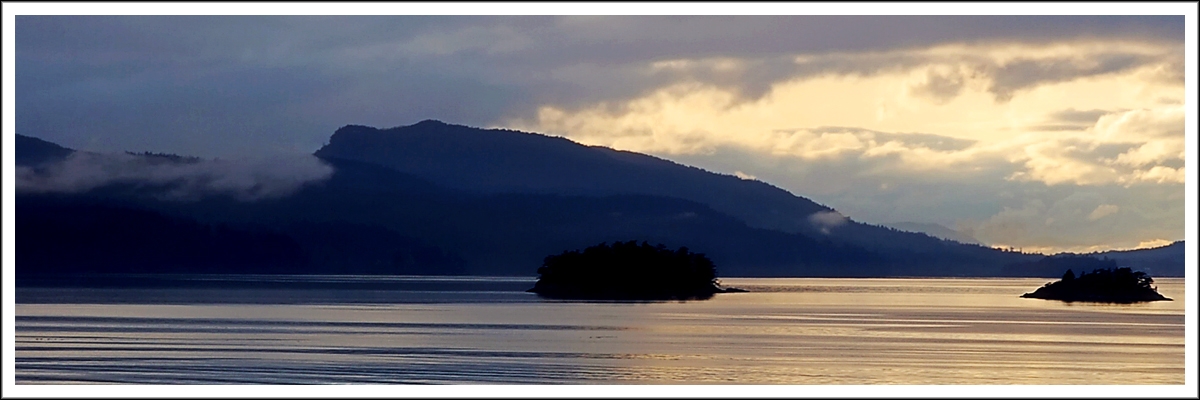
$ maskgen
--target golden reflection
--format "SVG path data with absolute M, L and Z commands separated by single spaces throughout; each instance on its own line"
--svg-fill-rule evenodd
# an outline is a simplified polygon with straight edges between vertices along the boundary
M 1022 293 L 1045 283 L 1039 279 L 780 279 L 724 278 L 726 285 L 760 288 L 758 292 L 721 294 L 708 301 L 645 303 L 605 303 L 529 301 L 501 303 L 476 302 L 300 305 L 194 304 L 17 304 L 17 382 L 235 383 L 649 383 L 672 384 L 721 383 L 758 384 L 1183 384 L 1184 330 L 1182 279 L 1161 279 L 1160 290 L 1179 301 L 1145 307 L 1106 307 L 1017 298 Z

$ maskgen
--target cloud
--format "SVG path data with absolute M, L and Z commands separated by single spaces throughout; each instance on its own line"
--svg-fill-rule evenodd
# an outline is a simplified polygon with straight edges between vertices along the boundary
M 393 48 L 388 48 L 383 50 L 393 50 L 395 54 L 400 54 L 417 57 L 438 56 L 467 52 L 481 52 L 485 54 L 501 54 L 518 52 L 525 49 L 534 44 L 535 39 L 518 30 L 513 26 L 497 25 L 466 27 L 458 30 L 446 31 L 438 31 L 421 34 Z M 387 55 L 387 51 L 371 51 L 366 54 Z
M 734 175 L 738 177 L 739 178 L 747 180 L 757 180 L 757 177 L 753 175 L 745 173 L 741 171 L 734 171 Z
M 846 223 L 848 219 L 843 215 L 835 211 L 822 211 L 811 214 L 808 218 L 808 220 L 824 234 L 829 234 L 831 229 L 842 225 Z
M 507 125 L 522 129 L 560 134 L 587 144 L 608 146 L 625 150 L 666 154 L 710 154 L 718 147 L 733 146 L 778 156 L 796 156 L 810 160 L 838 158 L 854 156 L 879 157 L 901 156 L 911 158 L 914 162 L 905 166 L 931 166 L 939 162 L 952 163 L 971 157 L 966 154 L 954 155 L 955 151 L 968 149 L 976 140 L 934 134 L 911 132 L 886 132 L 856 127 L 832 126 L 816 126 L 809 128 L 773 128 L 770 123 L 788 123 L 779 121 L 764 121 L 758 117 L 778 109 L 795 107 L 788 99 L 769 98 L 752 104 L 735 105 L 736 95 L 714 87 L 691 85 L 679 85 L 666 88 L 616 108 L 603 104 L 589 109 L 572 112 L 552 107 L 543 107 L 536 121 L 517 120 Z
M 18 168 L 16 188 L 20 191 L 78 193 L 113 184 L 129 184 L 170 187 L 162 198 L 172 200 L 194 200 L 207 195 L 227 194 L 244 201 L 250 201 L 289 195 L 308 183 L 327 179 L 334 170 L 313 156 L 275 157 L 256 159 L 166 162 L 150 157 L 121 154 L 104 154 L 76 151 L 61 162 L 36 170 L 24 167 Z
M 939 103 L 995 79 L 987 73 L 1003 74 L 999 88 L 1013 92 L 1082 74 L 1146 67 L 1146 78 L 1182 83 L 1182 57 L 1163 57 L 1181 45 L 1183 18 L 1172 16 L 422 16 L 20 16 L 16 18 L 18 130 L 77 148 L 102 151 L 145 150 L 206 156 L 249 155 L 278 147 L 314 151 L 336 127 L 351 123 L 391 127 L 431 118 L 482 126 L 500 126 L 515 118 L 532 118 L 546 105 L 568 111 L 603 103 L 619 105 L 667 86 L 694 83 L 721 88 L 739 102 L 761 98 L 780 82 L 829 74 L 866 76 L 921 67 L 913 93 Z M 1024 55 L 1030 62 L 1067 67 L 1025 69 L 1054 76 L 1017 81 L 1015 55 Z M 1091 63 L 1093 57 L 1127 61 L 1117 69 L 1113 61 Z M 162 134 L 181 127 L 191 132 L 179 135 Z M 997 49 L 982 56 L 978 48 Z
M 1172 105 L 1106 113 L 1099 117 L 1094 126 L 1072 135 L 1062 135 L 1052 138 L 1031 137 L 1029 143 L 1020 146 L 1020 152 L 1012 159 L 1023 163 L 1025 168 L 1008 176 L 1014 180 L 1034 180 L 1052 184 L 1071 183 L 1085 185 L 1117 183 L 1128 186 L 1144 183 L 1171 184 L 1185 182 L 1183 162 L 1185 154 L 1183 130 L 1184 122 L 1182 105 Z
M 1138 54 L 1120 53 L 1101 53 L 1092 55 L 1082 60 L 1076 58 L 1058 57 L 1043 59 L 1020 59 L 997 65 L 988 66 L 987 74 L 991 76 L 992 83 L 989 89 L 999 101 L 1009 101 L 1017 91 L 1038 85 L 1084 78 L 1104 74 L 1120 72 L 1158 60 L 1152 57 L 1146 57 Z
M 943 73 L 930 70 L 927 74 L 926 80 L 910 87 L 914 93 L 931 98 L 938 104 L 943 104 L 958 96 L 964 90 L 965 79 L 959 70 L 953 70 Z
M 1175 242 L 1171 240 L 1161 239 L 1155 239 L 1141 242 L 1139 242 L 1133 249 L 1154 248 L 1165 246 Z
M 507 126 L 558 134 L 584 143 L 650 153 L 719 171 L 741 171 L 753 166 L 757 178 L 793 191 L 865 221 L 913 220 L 918 214 L 927 222 L 978 230 L 993 241 L 1049 251 L 1105 246 L 1132 246 L 1151 237 L 1182 237 L 1181 227 L 1171 221 L 1180 218 L 1182 210 L 1176 203 L 1164 207 L 1172 213 L 1145 213 L 1147 203 L 1160 204 L 1181 191 L 1184 177 L 1182 85 L 1155 78 L 1154 71 L 1170 67 L 1179 48 L 1173 45 L 1085 41 L 1076 42 L 957 44 L 902 51 L 814 54 L 796 58 L 797 70 L 757 98 L 747 98 L 725 85 L 694 81 L 664 86 L 623 102 L 606 102 L 584 107 L 543 106 L 535 118 L 513 120 Z M 674 59 L 657 66 L 663 69 L 725 69 L 733 72 L 756 64 L 707 58 L 700 60 Z M 1072 192 L 1105 193 L 1110 198 L 1124 188 L 1135 188 L 1146 197 L 1120 195 L 1121 201 L 1096 202 L 1063 211 Z M 1006 76 L 1024 70 L 1025 77 Z
M 1087 220 L 1096 220 L 1115 213 L 1119 211 L 1119 207 L 1115 205 L 1109 204 L 1103 204 L 1098 206 L 1088 215 Z
M 1036 181 L 1051 185 L 1067 184 L 1084 185 L 1093 185 L 1110 183 L 1119 179 L 1118 171 L 1096 160 L 1080 156 L 1089 153 L 1094 149 L 1094 143 L 1088 142 L 1082 143 L 1068 139 L 1054 139 L 1027 144 L 1019 149 L 1020 153 L 1014 153 L 1014 160 L 1024 159 L 1023 168 L 1013 172 L 1007 179 L 1021 181 Z
M 926 133 L 906 132 L 885 132 L 853 127 L 817 127 L 809 130 L 815 133 L 821 134 L 839 132 L 847 132 L 856 136 L 882 143 L 897 142 L 902 143 L 903 146 L 913 148 L 925 148 L 937 151 L 955 151 L 967 149 L 977 142 L 976 140 L 958 138 L 947 136 Z
M 1125 165 L 1136 167 L 1140 167 L 1157 164 L 1161 162 L 1172 160 L 1182 160 L 1184 148 L 1181 138 L 1178 140 L 1157 141 L 1147 142 L 1136 148 L 1121 154 L 1113 161 L 1114 164 Z
M 1085 127 L 1089 127 L 1095 124 L 1100 117 L 1110 113 L 1112 111 L 1094 109 L 1092 110 L 1076 110 L 1072 108 L 1050 113 L 1049 118 L 1053 121 L 1077 124 L 1081 124 Z
M 1066 251 L 1084 252 L 1145 247 L 1145 242 L 1165 238 L 1182 239 L 1182 217 L 1184 204 L 1163 199 L 1163 193 L 1170 193 L 1161 187 L 1147 187 L 1144 193 L 1131 193 L 1119 186 L 1111 185 L 1084 189 L 1068 187 L 1051 188 L 1022 200 L 1010 201 L 996 213 L 982 220 L 960 219 L 956 225 L 969 231 L 983 242 L 1002 247 L 1018 247 L 1027 251 L 1053 253 Z M 1147 197 L 1158 199 L 1148 203 L 1143 200 Z
M 1183 104 L 1170 104 L 1106 114 L 1098 119 L 1094 127 L 1095 133 L 1105 140 L 1118 140 L 1133 141 L 1157 138 L 1178 138 L 1183 136 L 1185 110 Z
M 739 91 L 692 77 L 691 81 L 664 86 L 624 102 L 605 102 L 574 109 L 552 105 L 542 106 L 534 119 L 515 119 L 504 125 L 567 136 L 585 143 L 660 154 L 711 154 L 717 146 L 736 145 L 776 155 L 797 155 L 810 159 L 852 157 L 894 157 L 898 168 L 924 170 L 969 164 L 972 158 L 989 160 L 999 153 L 1015 154 L 1009 160 L 1027 167 L 1009 174 L 1010 179 L 1059 183 L 1100 184 L 1115 181 L 1134 183 L 1149 172 L 1114 167 L 1108 160 L 1084 160 L 1076 153 L 1132 143 L 1129 139 L 1117 140 L 1108 131 L 1137 136 L 1136 130 L 1157 129 L 1162 135 L 1178 137 L 1182 129 L 1181 104 L 1170 103 L 1146 110 L 1108 112 L 1098 107 L 1044 112 L 1049 103 L 1062 104 L 1062 93 L 1102 91 L 1118 94 L 1108 109 L 1129 109 L 1130 104 L 1146 105 L 1145 101 L 1127 97 L 1176 92 L 1179 86 L 1152 82 L 1113 93 L 1114 88 L 1142 78 L 1137 76 L 1178 49 L 1160 45 L 1103 44 L 1085 41 L 1080 43 L 951 45 L 897 52 L 817 54 L 797 58 L 798 72 L 772 84 L 769 91 L 754 99 L 744 99 Z M 707 58 L 698 60 L 677 59 L 652 63 L 653 69 L 741 71 L 755 64 L 744 60 Z M 1032 70 L 1019 82 L 997 74 L 1005 65 L 1026 63 L 1041 59 L 1054 68 L 1020 67 Z M 1047 137 L 1021 134 L 1048 130 L 1094 134 Z M 1146 152 L 1164 147 L 1158 143 L 1120 160 L 1162 156 Z M 1056 140 L 1083 140 L 1087 143 L 1064 150 Z M 1005 85 L 1005 103 L 987 102 Z M 804 65 L 822 65 L 820 75 L 806 75 Z M 938 133 L 912 133 L 915 127 L 940 128 Z M 932 97 L 929 107 L 912 100 Z M 847 66 L 887 65 L 863 70 Z M 1161 169 L 1157 177 L 1171 179 Z M 860 127 L 844 125 L 855 120 Z M 1047 119 L 1059 125 L 1045 126 Z M 1083 124 L 1090 119 L 1096 128 Z M 1014 99 L 1014 93 L 1028 93 Z

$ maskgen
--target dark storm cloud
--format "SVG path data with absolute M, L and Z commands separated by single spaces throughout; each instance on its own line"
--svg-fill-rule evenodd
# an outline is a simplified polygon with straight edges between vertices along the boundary
M 993 68 L 989 72 L 993 79 L 993 84 L 990 90 L 998 100 L 1005 101 L 1012 98 L 1014 92 L 1041 84 L 1059 82 L 1079 78 L 1123 71 L 1149 63 L 1152 57 L 1123 54 L 1106 54 L 1098 56 L 1095 64 L 1084 64 L 1076 60 L 1064 58 L 1045 60 L 1018 60 Z
M 1063 16 L 624 16 L 31 16 L 16 17 L 16 131 L 84 149 L 154 151 L 210 156 L 285 151 L 311 152 L 321 145 L 335 128 L 349 123 L 389 127 L 431 118 L 472 125 L 487 125 L 534 114 L 540 105 L 553 104 L 568 109 L 606 101 L 619 102 L 673 82 L 693 80 L 734 89 L 741 96 L 753 98 L 765 93 L 772 83 L 793 76 L 828 72 L 867 73 L 929 61 L 895 54 L 870 58 L 838 58 L 835 54 L 915 48 L 932 44 L 1019 41 L 1036 43 L 1073 38 L 1129 38 L 1154 41 L 1177 41 L 1182 35 L 1183 17 Z M 997 66 L 995 92 L 999 98 L 1040 83 L 1130 68 L 1150 61 L 1115 54 L 1099 66 L 1040 61 Z M 742 60 L 741 68 L 729 70 L 701 66 L 683 70 L 647 71 L 654 61 L 724 59 Z M 956 94 L 956 76 L 931 79 L 929 93 L 944 98 Z M 819 61 L 795 63 L 794 56 L 826 53 Z

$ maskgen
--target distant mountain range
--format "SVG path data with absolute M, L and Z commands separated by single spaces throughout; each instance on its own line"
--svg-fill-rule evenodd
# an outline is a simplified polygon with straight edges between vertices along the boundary
M 1108 258 L 1116 260 L 1118 265 L 1124 267 L 1130 267 L 1136 270 L 1141 270 L 1152 276 L 1183 276 L 1183 264 L 1185 256 L 1185 250 L 1184 241 L 1180 240 L 1165 246 L 1146 249 L 1110 251 L 1089 253 L 1083 255 L 1101 258 Z
M 917 233 L 922 233 L 934 237 L 966 244 L 984 245 L 973 237 L 958 231 L 939 224 L 930 223 L 908 222 L 894 222 L 883 225 L 899 230 Z
M 637 240 L 704 253 L 717 264 L 720 276 L 944 276 L 1061 275 L 1021 269 L 1044 256 L 1001 251 L 892 228 L 859 223 L 829 208 L 765 183 L 714 173 L 646 155 L 578 144 L 565 139 L 509 130 L 488 130 L 431 121 L 386 130 L 354 125 L 341 128 L 314 155 L 334 171 L 326 177 L 306 181 L 285 194 L 249 198 L 219 191 L 185 198 L 177 196 L 200 183 L 214 187 L 244 182 L 209 174 L 198 180 L 166 179 L 139 181 L 137 177 L 114 180 L 83 190 L 32 190 L 19 179 L 17 196 L 18 276 L 43 276 L 60 272 L 194 272 L 534 275 L 545 256 L 606 242 Z M 18 135 L 16 150 L 20 176 L 51 176 L 67 164 L 80 168 L 80 153 L 39 139 Z M 177 156 L 129 153 L 126 161 L 161 168 L 189 164 L 187 171 L 200 170 L 213 161 Z M 1158 266 L 1157 275 L 1176 276 L 1183 273 L 1181 256 L 1177 266 Z M 249 182 L 250 189 L 256 190 L 279 181 Z

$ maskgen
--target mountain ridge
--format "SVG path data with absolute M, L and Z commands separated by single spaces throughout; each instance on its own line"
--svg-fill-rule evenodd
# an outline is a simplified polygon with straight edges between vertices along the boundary
M 319 157 L 336 157 L 378 164 L 457 188 L 496 193 L 501 192 L 557 193 L 591 195 L 622 193 L 665 195 L 698 201 L 747 221 L 751 226 L 785 231 L 791 233 L 813 231 L 806 218 L 813 213 L 832 209 L 763 182 L 749 181 L 729 175 L 721 175 L 648 155 L 579 144 L 564 138 L 506 129 L 482 129 L 425 119 L 417 124 L 384 129 L 350 125 L 337 129 L 327 144 L 313 154 Z M 742 202 L 719 194 L 745 190 L 766 212 L 756 212 L 737 205 Z M 713 190 L 694 184 L 710 174 L 722 176 Z M 460 161 L 447 167 L 445 159 Z
M 314 155 L 335 171 L 328 179 L 308 183 L 289 196 L 251 201 L 213 195 L 192 201 L 164 200 L 151 192 L 170 188 L 112 185 L 71 196 L 80 203 L 109 202 L 154 212 L 177 220 L 287 235 L 307 251 L 310 272 L 374 262 L 373 273 L 414 269 L 415 257 L 442 263 L 416 272 L 497 275 L 530 275 L 543 256 L 604 241 L 644 240 L 708 252 L 727 276 L 1055 276 L 1062 274 L 1008 267 L 1030 264 L 1043 255 L 1005 252 L 854 221 L 827 207 L 764 182 L 750 181 L 647 155 L 579 144 L 568 139 L 503 129 L 482 129 L 427 120 L 412 125 L 383 129 L 350 124 L 338 129 Z M 39 143 L 17 151 L 46 153 L 42 164 L 65 153 Z M 763 220 L 781 219 L 780 214 L 789 214 L 791 232 L 762 225 Z M 774 202 L 776 213 L 751 211 L 760 197 Z M 19 205 L 44 198 L 19 191 Z M 360 235 L 361 240 L 339 241 L 335 235 Z M 374 240 L 367 232 L 377 232 L 391 242 Z M 337 227 L 322 234 L 321 223 Z M 404 254 L 387 250 L 390 242 Z M 530 177 L 549 177 L 544 183 Z
M 327 144 L 313 154 L 319 157 L 335 157 L 375 164 L 464 190 L 491 193 L 551 193 L 577 195 L 644 194 L 684 199 L 704 204 L 719 212 L 738 218 L 752 227 L 800 234 L 812 238 L 828 238 L 834 242 L 895 255 L 894 260 L 915 274 L 974 275 L 980 270 L 999 272 L 1007 264 L 1026 261 L 1027 255 L 1000 252 L 984 246 L 963 245 L 922 234 L 913 234 L 889 228 L 857 222 L 833 209 L 765 182 L 716 173 L 648 155 L 580 144 L 565 138 L 505 129 L 482 129 L 430 120 L 411 125 L 382 129 L 350 124 L 338 129 Z

